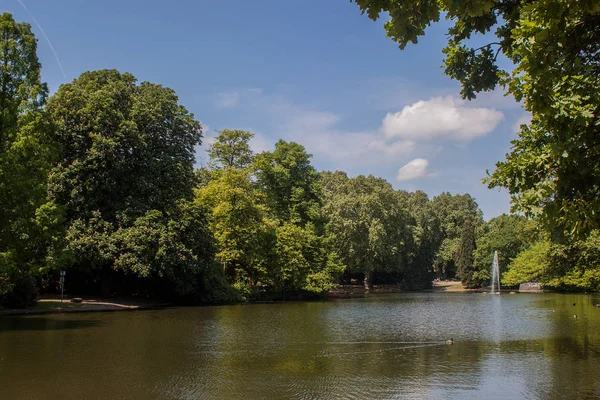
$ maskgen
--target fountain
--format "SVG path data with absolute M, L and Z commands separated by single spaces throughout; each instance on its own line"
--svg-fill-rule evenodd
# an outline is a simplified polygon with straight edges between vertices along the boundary
M 500 294 L 500 275 L 499 266 L 498 255 L 497 251 L 495 251 L 493 260 L 492 269 L 491 290 L 491 294 Z M 497 292 L 496 290 L 497 287 Z

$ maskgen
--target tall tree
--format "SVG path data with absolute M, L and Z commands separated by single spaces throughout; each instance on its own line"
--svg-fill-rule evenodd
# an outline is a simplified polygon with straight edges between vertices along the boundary
M 415 43 L 429 25 L 444 16 L 453 23 L 448 32 L 449 41 L 445 49 L 445 73 L 462 84 L 461 97 L 471 99 L 479 92 L 492 90 L 500 83 L 533 115 L 531 124 L 522 125 L 520 134 L 506 160 L 497 164 L 495 171 L 488 180 L 490 187 L 505 186 L 512 196 L 513 209 L 522 211 L 531 216 L 538 216 L 556 233 L 555 237 L 584 234 L 600 226 L 600 97 L 597 88 L 600 71 L 600 5 L 599 1 L 541 0 L 524 1 L 502 0 L 471 1 L 439 0 L 354 0 L 371 19 L 375 20 L 386 11 L 392 18 L 384 25 L 388 35 L 403 48 L 410 42 Z M 513 64 L 513 69 L 501 70 L 498 54 Z M 487 44 L 474 46 L 472 39 L 475 34 L 483 34 Z M 497 38 L 487 39 L 492 31 Z
M 26 23 L 17 23 L 9 13 L 3 13 L 0 17 L 1 44 L 0 49 L 0 146 L 5 148 L 14 139 L 17 132 L 19 118 L 27 111 L 39 111 L 45 103 L 47 94 L 47 85 L 41 82 L 41 65 L 37 56 L 37 40 L 31 30 L 31 26 Z
M 258 187 L 265 193 L 271 216 L 277 224 L 276 235 L 275 256 L 271 271 L 274 286 L 283 290 L 303 291 L 322 293 L 331 288 L 344 268 L 340 263 L 331 241 L 325 230 L 326 217 L 323 212 L 323 189 L 319 175 L 310 162 L 311 156 L 301 144 L 279 140 L 275 145 L 274 151 L 261 153 L 256 158 L 254 166 Z
M 303 226 L 308 222 L 323 222 L 320 213 L 322 202 L 322 188 L 318 174 L 310 162 L 311 155 L 306 152 L 303 146 L 294 142 L 280 140 L 276 143 L 274 152 L 263 152 L 256 157 L 255 165 L 257 182 L 266 193 L 270 208 L 278 219 L 292 222 Z
M 138 217 L 150 209 L 164 210 L 174 207 L 180 198 L 191 199 L 194 179 L 193 163 L 195 159 L 194 146 L 201 142 L 202 132 L 199 122 L 180 104 L 173 90 L 146 82 L 137 85 L 133 75 L 112 70 L 103 70 L 85 73 L 71 83 L 63 85 L 48 103 L 48 110 L 58 127 L 57 138 L 63 147 L 62 160 L 52 173 L 50 191 L 58 203 L 66 205 L 69 219 L 86 218 L 93 211 L 99 211 L 103 219 L 110 222 Z
M 400 207 L 399 196 L 386 180 L 369 176 L 359 176 L 355 178 L 348 178 L 344 172 L 322 172 L 325 189 L 325 213 L 330 219 L 327 227 L 333 236 L 338 253 L 350 272 L 364 274 L 365 289 L 371 289 L 374 272 L 394 274 L 400 278 L 410 259 L 412 244 L 411 220 L 407 210 Z
M 501 275 L 505 273 L 515 257 L 522 251 L 526 249 L 540 238 L 537 225 L 534 220 L 529 220 L 523 216 L 512 214 L 513 215 L 502 214 L 486 223 L 481 234 L 476 239 L 476 248 L 474 260 L 474 272 L 472 278 L 473 285 L 482 286 L 488 285 L 491 280 L 491 269 L 494 251 L 498 251 L 498 255 Z
M 49 191 L 52 199 L 66 210 L 68 248 L 74 253 L 76 270 L 83 275 L 103 282 L 103 291 L 108 292 L 114 279 L 122 275 L 142 278 L 170 277 L 179 281 L 187 279 L 194 280 L 200 268 L 210 269 L 208 263 L 212 250 L 208 239 L 199 241 L 207 245 L 203 247 L 186 241 L 185 236 L 210 235 L 199 220 L 197 229 L 179 233 L 170 221 L 175 220 L 177 225 L 197 214 L 184 204 L 192 199 L 194 178 L 194 146 L 200 143 L 202 133 L 200 123 L 180 104 L 173 90 L 145 82 L 137 84 L 133 75 L 112 70 L 85 72 L 71 83 L 62 85 L 48 103 L 48 112 L 57 126 L 56 137 L 62 148 L 61 162 L 51 172 Z M 179 294 L 189 294 L 189 290 L 173 281 Z M 165 244 L 166 240 L 176 240 L 176 244 Z M 156 235 L 142 233 L 154 231 Z M 191 264 L 190 257 L 197 261 Z
M 274 222 L 268 219 L 268 210 L 265 204 L 264 195 L 255 188 L 251 180 L 251 175 L 247 169 L 226 168 L 206 185 L 196 191 L 196 202 L 209 212 L 208 218 L 210 227 L 216 240 L 217 250 L 216 256 L 219 264 L 223 267 L 223 271 L 232 283 L 238 283 L 238 289 L 244 288 L 248 279 L 253 283 L 257 283 L 264 279 L 268 272 L 269 249 L 273 247 L 274 239 Z
M 47 173 L 57 158 L 57 147 L 50 137 L 53 127 L 42 110 L 47 94 L 46 84 L 41 82 L 41 66 L 36 55 L 37 43 L 29 24 L 15 22 L 10 14 L 6 13 L 0 15 L 0 302 L 8 302 L 14 305 L 23 305 L 35 301 L 35 292 L 31 279 L 34 271 L 49 265 L 49 248 L 54 242 L 57 227 L 62 222 L 60 209 L 48 203 L 46 197 Z
M 444 279 L 453 279 L 458 275 L 456 269 L 458 262 L 460 244 L 460 240 L 464 227 L 465 222 L 469 219 L 476 230 L 483 222 L 483 216 L 474 198 L 467 194 L 461 195 L 452 195 L 449 193 L 443 193 L 433 198 L 431 205 L 431 209 L 439 221 L 442 232 L 442 241 L 435 259 L 435 268 L 437 277 Z
M 473 278 L 475 273 L 474 262 L 474 253 L 476 249 L 475 234 L 475 230 L 471 220 L 471 218 L 467 218 L 463 226 L 463 231 L 460 240 L 460 246 L 458 254 L 458 260 L 457 265 L 462 284 L 468 287 L 473 287 L 477 285 Z
M 443 239 L 443 233 L 440 221 L 433 209 L 432 203 L 428 198 L 427 194 L 421 191 L 417 191 L 408 195 L 408 205 L 412 216 L 415 220 L 415 226 L 413 230 L 414 244 L 415 248 L 413 257 L 407 268 L 406 274 L 406 278 L 409 288 L 414 289 L 421 289 L 430 286 L 433 279 L 435 260 Z
M 226 168 L 230 167 L 239 169 L 248 167 L 254 161 L 254 155 L 250 147 L 249 142 L 254 136 L 252 133 L 241 130 L 232 130 L 227 129 L 218 131 L 219 135 L 215 139 L 208 151 L 213 168 Z

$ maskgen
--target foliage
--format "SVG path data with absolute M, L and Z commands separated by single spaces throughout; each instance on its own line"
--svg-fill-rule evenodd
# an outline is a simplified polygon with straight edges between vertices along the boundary
M 407 196 L 408 208 L 410 214 L 415 221 L 415 225 L 413 229 L 414 254 L 404 273 L 406 286 L 411 289 L 422 289 L 430 286 L 434 273 L 433 268 L 437 252 L 441 245 L 443 238 L 442 226 L 438 217 L 433 211 L 432 207 L 432 203 L 424 192 L 417 191 L 411 194 L 399 192 L 400 196 Z
M 548 240 L 541 240 L 517 255 L 509 266 L 507 272 L 501 275 L 502 284 L 506 286 L 516 286 L 522 283 L 529 282 L 546 282 L 550 269 L 550 262 L 549 257 L 551 245 Z
M 400 275 L 409 264 L 413 242 L 411 226 L 413 223 L 406 207 L 400 203 L 401 198 L 385 180 L 371 176 L 351 178 L 341 171 L 322 173 L 325 190 L 325 213 L 331 219 L 327 227 L 335 239 L 334 243 L 343 263 L 347 266 L 349 272 L 365 274 L 365 286 L 370 287 L 369 278 L 373 272 L 382 272 Z
M 181 104 L 171 89 L 145 82 L 138 85 L 133 75 L 112 70 L 86 72 L 71 83 L 62 86 L 48 102 L 48 112 L 57 127 L 56 138 L 62 149 L 61 160 L 50 174 L 49 192 L 53 202 L 66 210 L 66 246 L 77 274 L 70 276 L 102 283 L 102 289 L 107 295 L 115 281 L 126 293 L 145 293 L 180 299 L 197 297 L 204 275 L 208 276 L 213 268 L 213 244 L 203 209 L 190 203 L 196 179 L 193 169 L 194 148 L 201 140 L 201 126 Z
M 475 274 L 476 278 L 475 283 L 479 286 L 484 286 L 488 285 L 491 279 L 491 269 L 494 251 L 498 251 L 501 276 L 507 271 L 508 266 L 517 255 L 522 251 L 526 249 L 540 237 L 535 221 L 529 220 L 523 216 L 503 214 L 492 219 L 484 225 L 484 232 L 477 238 L 474 265 Z
M 475 235 L 475 230 L 470 218 L 467 218 L 463 226 L 463 231 L 460 240 L 460 246 L 458 252 L 458 260 L 457 264 L 459 276 L 461 277 L 461 281 L 464 286 L 469 288 L 477 286 L 477 280 L 475 276 L 474 257 L 474 253 L 476 248 Z
M 339 263 L 334 252 L 327 251 L 328 246 L 324 237 L 319 236 L 311 224 L 301 227 L 289 222 L 285 222 L 276 228 L 275 256 L 277 261 L 275 270 L 272 275 L 275 281 L 275 286 L 290 290 L 304 290 L 309 292 L 320 293 L 326 292 L 334 286 L 338 277 L 344 270 L 344 266 Z
M 57 203 L 65 206 L 69 219 L 86 218 L 94 211 L 99 211 L 103 219 L 120 224 L 129 224 L 148 210 L 154 209 L 162 211 L 174 207 L 179 199 L 192 197 L 194 146 L 201 142 L 201 126 L 184 107 L 178 104 L 177 96 L 171 89 L 145 82 L 138 85 L 134 76 L 127 73 L 122 74 L 115 70 L 103 70 L 84 73 L 71 83 L 62 85 L 58 91 L 48 102 L 48 111 L 59 128 L 56 136 L 63 149 L 61 162 L 52 172 L 50 179 L 50 194 Z
M 264 196 L 253 187 L 249 169 L 242 169 L 226 168 L 214 179 L 205 186 L 196 191 L 196 203 L 208 211 L 208 218 L 210 229 L 215 238 L 217 247 L 216 256 L 218 263 L 223 266 L 223 272 L 232 279 L 249 278 L 256 282 L 260 280 L 267 272 L 268 249 L 272 247 L 274 239 L 274 222 L 268 219 L 267 209 L 264 203 Z
M 283 221 L 291 221 L 302 226 L 308 222 L 322 224 L 322 217 L 320 213 L 322 202 L 322 189 L 318 174 L 310 162 L 311 155 L 306 152 L 304 147 L 296 143 L 280 140 L 276 143 L 274 152 L 263 152 L 256 157 L 255 167 L 257 181 L 259 185 L 266 194 L 269 206 L 276 218 Z
M 459 259 L 461 239 L 466 221 L 470 220 L 474 230 L 478 230 L 483 221 L 482 213 L 475 200 L 469 194 L 459 195 L 452 195 L 446 192 L 434 197 L 432 201 L 431 208 L 432 212 L 436 215 L 442 230 L 442 237 L 441 244 L 435 258 L 435 272 L 438 278 L 443 279 L 454 279 L 458 274 L 456 267 Z
M 247 168 L 254 161 L 254 155 L 249 145 L 249 140 L 255 135 L 249 132 L 241 130 L 232 130 L 227 129 L 218 131 L 219 135 L 215 139 L 207 151 L 211 160 L 213 168 L 233 168 L 240 169 Z
M 600 289 L 600 231 L 594 230 L 584 239 L 576 240 L 568 244 L 561 244 L 553 243 L 546 239 L 540 240 L 519 254 L 510 265 L 507 273 L 503 276 L 502 281 L 504 285 L 514 286 L 521 283 L 535 281 L 543 283 L 546 288 L 561 290 L 589 290 L 596 291 Z
M 600 97 L 597 86 L 600 69 L 600 1 L 542 0 L 522 1 L 504 0 L 469 1 L 465 0 L 412 0 L 406 1 L 354 0 L 371 19 L 376 20 L 382 12 L 388 12 L 391 18 L 384 26 L 388 35 L 403 48 L 410 42 L 416 43 L 418 37 L 425 34 L 425 28 L 443 15 L 454 24 L 448 30 L 449 41 L 445 49 L 445 73 L 462 84 L 461 97 L 471 99 L 479 92 L 492 90 L 500 83 L 533 115 L 531 124 L 521 126 L 521 131 L 505 161 L 497 164 L 496 169 L 487 181 L 490 187 L 505 186 L 512 196 L 513 210 L 523 211 L 527 216 L 536 216 L 561 239 L 573 233 L 580 237 L 600 226 L 600 175 L 597 162 L 600 157 Z M 492 31 L 497 39 L 475 49 L 473 36 L 481 33 L 485 41 Z M 500 69 L 499 53 L 513 64 L 512 70 Z
M 2 50 L 0 56 L 0 147 L 4 151 L 9 143 L 15 140 L 15 136 L 18 129 L 20 117 L 28 111 L 39 111 L 45 102 L 48 90 L 46 84 L 41 82 L 41 65 L 37 56 L 37 41 L 31 30 L 31 26 L 26 23 L 16 23 L 10 13 L 3 13 L 0 17 L 0 30 L 1 34 L 0 43 Z
M 155 210 L 148 211 L 144 216 L 137 218 L 132 226 L 120 229 L 113 235 L 117 250 L 113 267 L 146 279 L 156 278 L 164 282 L 162 290 L 170 292 L 179 297 L 192 296 L 197 289 L 197 277 L 201 276 L 209 271 L 214 267 L 213 260 L 214 254 L 212 241 L 204 211 L 198 206 L 182 200 L 174 211 L 166 213 Z M 170 289 L 166 290 L 164 283 L 169 283 Z
M 550 262 L 551 268 L 549 268 L 550 275 L 546 283 L 546 286 L 562 290 L 589 290 L 596 291 L 600 290 L 600 230 L 592 230 L 588 236 L 582 239 L 574 241 L 569 244 L 554 244 L 550 251 Z
M 57 230 L 56 222 L 60 222 L 61 210 L 54 208 L 56 218 L 42 218 L 52 206 L 47 204 L 46 187 L 48 172 L 57 157 L 57 147 L 51 138 L 53 128 L 42 108 L 46 101 L 47 89 L 46 84 L 41 82 L 40 71 L 41 67 L 36 54 L 37 42 L 28 24 L 15 22 L 10 14 L 5 13 L 0 16 L 0 230 L 0 302 L 21 306 L 35 301 L 35 291 L 32 282 L 39 270 L 47 265 L 48 248 L 53 242 L 52 234 Z

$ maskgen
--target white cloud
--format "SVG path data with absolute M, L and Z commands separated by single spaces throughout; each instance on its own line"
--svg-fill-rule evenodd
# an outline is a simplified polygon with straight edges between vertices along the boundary
M 402 140 L 391 143 L 386 143 L 385 141 L 376 139 L 368 143 L 368 149 L 374 151 L 378 151 L 390 156 L 394 156 L 405 155 L 410 153 L 414 151 L 415 147 L 415 143 L 411 141 L 406 141 Z
M 291 102 L 284 97 L 268 94 L 259 89 L 240 89 L 235 92 L 239 94 L 236 112 L 238 108 L 250 114 L 265 126 L 260 127 L 261 134 L 257 133 L 251 142 L 252 149 L 256 152 L 272 149 L 278 139 L 297 142 L 304 146 L 309 154 L 314 154 L 314 160 L 319 168 L 338 169 L 349 171 L 356 171 L 365 166 L 381 167 L 386 166 L 393 168 L 409 160 L 416 150 L 428 157 L 440 151 L 436 146 L 395 138 L 387 138 L 378 128 L 363 130 L 348 130 L 342 125 L 344 122 L 342 114 L 321 110 Z M 205 143 L 210 145 L 211 139 L 207 135 Z
M 231 91 L 233 92 L 227 92 L 219 93 L 218 95 L 217 106 L 220 108 L 231 108 L 235 106 L 239 103 L 240 97 L 240 93 L 236 91 Z
M 275 125 L 275 130 L 284 140 L 295 141 L 305 146 L 308 152 L 319 156 L 320 159 L 326 160 L 336 168 L 343 169 L 360 165 L 374 165 L 397 160 L 399 156 L 407 155 L 415 150 L 415 142 L 400 140 L 388 140 L 378 131 L 348 131 L 338 128 L 337 124 L 343 120 L 339 114 L 309 109 L 285 102 L 279 102 L 271 107 L 268 111 L 273 115 L 277 115 L 279 119 Z
M 525 124 L 529 124 L 531 121 L 532 117 L 530 113 L 529 112 L 525 112 L 517 119 L 512 127 L 512 129 L 515 134 L 521 131 L 520 125 Z
M 254 137 L 249 142 L 251 148 L 253 152 L 257 154 L 266 151 L 272 150 L 274 143 L 267 137 L 261 133 L 257 133 L 252 130 L 248 130 L 253 133 L 254 133 Z
M 395 113 L 388 113 L 383 120 L 381 129 L 387 138 L 397 137 L 406 140 L 424 142 L 457 140 L 455 141 L 467 142 L 490 133 L 505 116 L 502 112 L 494 109 L 466 107 L 468 103 L 449 97 L 435 97 L 426 101 L 421 100 L 411 105 L 405 106 L 402 111 Z
M 428 160 L 423 158 L 416 158 L 406 164 L 398 170 L 397 179 L 399 181 L 403 181 L 416 179 L 421 178 L 425 178 L 437 176 L 437 173 L 428 172 L 427 168 L 429 164 Z

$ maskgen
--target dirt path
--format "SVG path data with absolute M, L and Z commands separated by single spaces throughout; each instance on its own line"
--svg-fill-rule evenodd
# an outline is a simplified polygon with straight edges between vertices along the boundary
M 437 292 L 467 292 L 480 291 L 477 289 L 467 289 L 463 287 L 460 281 L 434 281 L 432 291 Z

